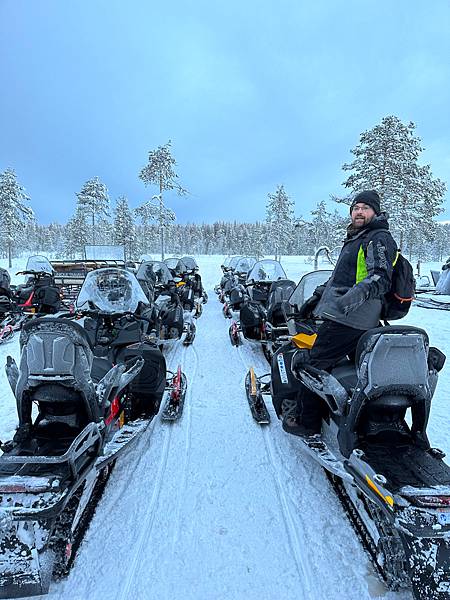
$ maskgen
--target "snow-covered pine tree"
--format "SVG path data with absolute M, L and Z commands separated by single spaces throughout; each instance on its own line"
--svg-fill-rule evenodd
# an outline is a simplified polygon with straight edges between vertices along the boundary
M 134 219 L 126 197 L 122 196 L 117 199 L 117 200 L 114 212 L 114 243 L 120 245 L 124 246 L 127 259 L 137 259 L 136 252 L 136 235 Z
M 432 250 L 432 259 L 436 261 L 442 261 L 448 257 L 450 246 L 450 224 L 445 222 L 443 223 L 438 223 L 436 233 Z
M 96 245 L 109 245 L 113 244 L 114 235 L 113 232 L 113 225 L 110 220 L 104 217 L 105 216 L 100 216 L 96 222 Z
M 271 245 L 275 250 L 275 259 L 280 260 L 281 254 L 287 253 L 289 244 L 292 242 L 294 235 L 294 203 L 285 192 L 283 185 L 279 185 L 274 194 L 268 194 L 268 200 L 266 206 L 266 221 L 269 226 L 268 228 L 269 232 Z
M 143 181 L 145 185 L 157 185 L 160 193 L 152 197 L 153 204 L 149 201 L 137 209 L 136 212 L 141 208 L 148 204 L 147 215 L 158 221 L 160 227 L 161 243 L 161 251 L 162 261 L 164 258 L 164 234 L 165 228 L 171 224 L 175 219 L 175 213 L 164 205 L 163 191 L 175 190 L 180 195 L 184 195 L 188 193 L 178 182 L 178 176 L 174 169 L 176 162 L 171 153 L 171 140 L 163 146 L 159 146 L 156 150 L 149 151 L 148 161 L 147 165 L 140 171 L 139 178 Z M 153 206 L 156 210 L 151 211 L 149 206 Z
M 76 193 L 78 200 L 78 206 L 84 213 L 91 223 L 91 240 L 93 246 L 98 242 L 96 238 L 96 217 L 109 216 L 109 199 L 107 187 L 100 181 L 99 177 L 95 177 L 85 182 L 80 192 Z
M 311 211 L 312 219 L 307 228 L 311 245 L 316 250 L 321 246 L 326 246 L 331 250 L 336 247 L 340 246 L 345 235 L 345 230 L 349 220 L 341 216 L 337 210 L 332 213 L 328 211 L 326 202 L 323 200 L 317 203 L 316 208 Z
M 88 244 L 90 229 L 85 211 L 79 206 L 77 206 L 74 216 L 69 220 L 66 226 L 65 231 L 64 252 L 66 256 L 70 258 L 79 257 L 81 258 L 84 254 L 84 247 Z
M 364 189 L 376 189 L 382 200 L 382 206 L 389 214 L 391 227 L 402 248 L 406 239 L 406 233 L 412 229 L 421 231 L 422 235 L 415 239 L 426 238 L 427 232 L 433 228 L 433 218 L 441 212 L 446 186 L 440 179 L 433 179 L 430 165 L 420 166 L 418 162 L 422 149 L 421 140 L 413 134 L 416 127 L 414 123 L 403 124 L 398 117 L 392 115 L 383 118 L 380 124 L 368 131 L 363 132 L 360 137 L 360 142 L 351 152 L 356 159 L 343 165 L 343 171 L 354 171 L 343 184 L 354 194 Z M 348 197 L 340 200 L 348 204 L 352 200 Z
M 12 268 L 12 252 L 15 245 L 19 242 L 27 221 L 33 218 L 33 213 L 32 209 L 23 203 L 31 199 L 26 195 L 24 188 L 19 184 L 14 170 L 8 167 L 4 172 L 0 173 L 0 234 L 7 251 L 9 268 Z

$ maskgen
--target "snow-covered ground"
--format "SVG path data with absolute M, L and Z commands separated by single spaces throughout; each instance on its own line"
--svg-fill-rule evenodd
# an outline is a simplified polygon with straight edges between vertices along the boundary
M 224 319 L 213 288 L 220 278 L 221 256 L 198 257 L 203 280 L 210 298 L 199 321 L 194 346 L 169 349 L 166 362 L 172 369 L 180 362 L 189 380 L 184 414 L 179 422 L 171 425 L 156 419 L 137 446 L 117 463 L 67 580 L 51 586 L 49 598 L 53 600 L 241 600 L 274 600 L 293 598 L 300 600 L 371 599 L 410 600 L 411 594 L 388 592 L 376 576 L 322 470 L 299 450 L 299 440 L 284 433 L 269 402 L 272 424 L 262 429 L 252 420 L 244 392 L 244 376 L 252 364 L 259 375 L 269 370 L 260 348 L 247 344 L 237 349 L 231 346 L 227 331 L 230 322 Z M 448 402 L 450 365 L 442 372 L 433 405 L 429 431 L 433 444 L 450 453 Z M 404 323 L 419 325 L 429 332 L 431 344 L 450 354 L 450 312 L 413 308 Z M 0 438 L 7 439 L 13 434 L 16 423 L 15 403 L 2 368 L 0 391 Z M 294 280 L 313 267 L 300 257 L 282 259 L 288 276 Z M 18 337 L 0 347 L 0 363 L 4 364 L 6 355 L 18 356 Z

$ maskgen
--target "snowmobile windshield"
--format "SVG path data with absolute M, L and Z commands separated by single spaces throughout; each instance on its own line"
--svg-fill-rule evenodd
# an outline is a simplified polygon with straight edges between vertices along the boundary
M 140 265 L 136 275 L 137 279 L 146 281 L 151 284 L 165 285 L 174 279 L 166 263 L 159 261 L 145 261 Z
M 229 269 L 234 270 L 240 259 L 244 257 L 241 256 L 235 256 L 231 258 L 228 265 L 228 267 Z
M 450 295 L 450 269 L 446 269 L 441 272 L 437 281 L 436 286 L 436 294 Z
M 235 267 L 235 272 L 237 273 L 246 274 L 250 271 L 257 261 L 254 257 L 240 257 Z
M 48 259 L 44 256 L 34 255 L 36 256 L 30 256 L 27 261 L 25 271 L 40 273 L 46 273 L 53 276 L 54 271 L 52 266 Z
M 271 295 L 278 301 L 288 301 L 295 289 L 295 283 L 290 280 L 287 279 L 283 280 L 279 280 L 272 283 L 270 290 Z
M 226 257 L 222 263 L 221 267 L 228 268 L 229 266 L 230 260 L 231 262 L 231 257 Z
M 89 272 L 86 277 L 78 296 L 76 303 L 77 308 L 82 310 L 84 309 L 95 308 L 108 313 L 116 313 L 135 312 L 140 302 L 148 305 L 148 301 L 142 289 L 137 280 L 135 275 L 123 269 L 111 267 L 96 270 Z
M 164 260 L 165 263 L 169 269 L 175 273 L 175 274 L 180 275 L 186 271 L 186 267 L 183 262 L 180 258 L 169 258 Z
M 198 265 L 196 261 L 193 257 L 192 257 L 185 256 L 180 259 L 188 270 L 193 271 L 196 269 L 198 269 Z
M 268 282 L 275 281 L 279 279 L 286 279 L 286 274 L 280 263 L 278 261 L 266 259 L 255 263 L 251 270 L 249 272 L 247 278 L 247 282 L 253 281 L 256 282 Z
M 313 295 L 315 289 L 326 282 L 330 277 L 332 273 L 332 270 L 318 270 L 306 274 L 302 276 L 297 286 L 289 299 L 289 304 L 297 310 L 302 306 L 305 301 Z

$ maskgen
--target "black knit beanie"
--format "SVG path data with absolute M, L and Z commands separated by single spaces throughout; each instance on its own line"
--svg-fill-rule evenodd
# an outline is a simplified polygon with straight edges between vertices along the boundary
M 371 207 L 375 212 L 377 216 L 381 213 L 380 204 L 380 198 L 378 194 L 375 190 L 366 190 L 357 194 L 354 198 L 350 207 L 350 214 L 355 204 L 359 203 L 363 203 Z

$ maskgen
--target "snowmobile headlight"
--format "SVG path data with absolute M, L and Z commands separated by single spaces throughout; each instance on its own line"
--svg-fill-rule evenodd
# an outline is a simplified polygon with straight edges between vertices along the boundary
M 426 508 L 450 508 L 450 496 L 426 495 L 421 496 L 412 496 L 409 498 L 416 506 Z

